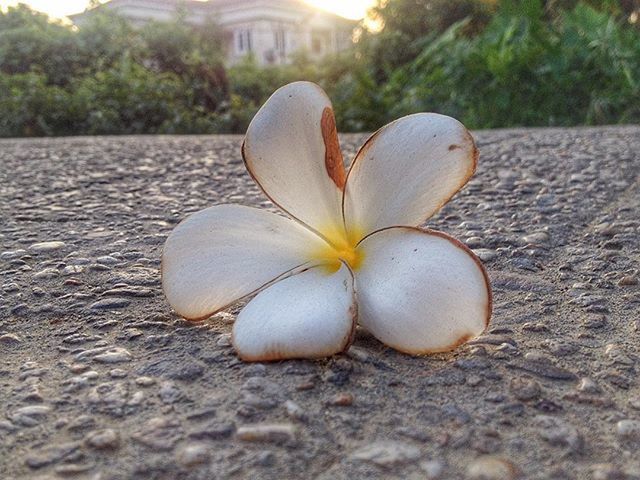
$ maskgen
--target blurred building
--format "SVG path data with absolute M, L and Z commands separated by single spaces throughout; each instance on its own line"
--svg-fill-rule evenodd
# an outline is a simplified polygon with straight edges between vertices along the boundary
M 356 22 L 328 12 L 321 11 L 300 0 L 210 0 L 206 1 L 184 0 L 113 0 L 70 17 L 79 28 L 98 12 L 107 10 L 115 12 L 139 26 L 154 21 L 168 21 L 181 14 L 187 23 L 197 25 L 209 21 L 216 22 L 227 34 L 228 60 L 233 63 L 250 54 L 254 55 L 259 64 L 287 64 L 296 52 L 304 50 L 314 59 L 346 49 L 352 42 L 352 33 Z

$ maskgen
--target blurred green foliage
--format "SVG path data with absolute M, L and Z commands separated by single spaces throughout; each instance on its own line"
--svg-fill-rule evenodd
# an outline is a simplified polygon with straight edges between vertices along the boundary
M 0 15 L 0 136 L 62 135 L 79 134 L 203 133 L 230 130 L 223 115 L 229 107 L 229 83 L 223 61 L 224 56 L 222 32 L 211 22 L 201 27 L 190 27 L 180 17 L 171 22 L 149 24 L 142 28 L 135 29 L 123 19 L 108 12 L 93 16 L 89 24 L 78 30 L 51 21 L 44 15 L 20 5 Z
M 608 13 L 579 2 L 571 11 L 564 11 L 553 22 L 548 19 L 543 3 L 532 0 L 512 5 L 505 2 L 480 35 L 469 37 L 464 34 L 468 19 L 458 22 L 428 43 L 415 59 L 394 71 L 384 88 L 391 118 L 419 111 L 437 111 L 456 117 L 472 128 L 490 128 L 510 126 L 598 124 L 638 122 L 640 118 L 640 37 L 638 30 L 627 27 Z
M 182 19 L 135 28 L 121 18 L 108 13 L 93 16 L 92 22 L 78 30 L 52 21 L 22 5 L 0 14 L 0 136 L 166 133 L 242 133 L 259 107 L 277 87 L 299 79 L 315 81 L 325 88 L 333 100 L 339 127 L 343 131 L 371 131 L 398 117 L 420 111 L 433 111 L 452 115 L 472 128 L 631 123 L 640 122 L 640 31 L 631 21 L 640 14 L 640 0 L 390 0 L 373 11 L 384 26 L 378 34 L 362 31 L 353 49 L 314 63 L 301 51 L 290 65 L 261 67 L 250 57 L 233 66 L 224 66 L 224 35 L 211 21 L 200 27 L 187 26 Z

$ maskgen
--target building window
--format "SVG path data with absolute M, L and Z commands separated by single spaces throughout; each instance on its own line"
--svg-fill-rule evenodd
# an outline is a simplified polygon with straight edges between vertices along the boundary
M 275 38 L 275 48 L 280 56 L 286 56 L 286 40 L 285 33 L 284 29 L 278 29 L 274 32 Z
M 312 39 L 312 50 L 314 54 L 321 54 L 322 52 L 322 41 L 320 38 L 316 37 Z
M 312 32 L 311 45 L 311 49 L 313 54 L 317 55 L 321 55 L 327 52 L 329 45 L 329 40 L 327 32 L 319 31 Z
M 242 54 L 243 53 L 253 52 L 252 38 L 252 34 L 251 30 L 246 29 L 244 30 L 240 30 L 236 32 L 236 38 L 237 52 Z

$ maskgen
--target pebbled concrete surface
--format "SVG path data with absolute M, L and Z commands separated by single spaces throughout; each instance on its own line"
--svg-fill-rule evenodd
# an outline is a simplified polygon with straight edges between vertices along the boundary
M 158 269 L 161 246 L 170 229 L 188 213 L 222 202 L 270 206 L 244 171 L 239 155 L 240 137 L 146 137 L 1 140 L 0 150 L 0 479 L 308 479 L 640 479 L 640 285 L 640 127 L 612 128 L 518 130 L 477 132 L 481 156 L 478 175 L 429 225 L 457 236 L 482 256 L 493 280 L 495 314 L 488 334 L 451 354 L 414 359 L 389 350 L 361 330 L 349 354 L 322 361 L 294 361 L 271 364 L 242 364 L 228 345 L 233 312 L 191 325 L 172 314 L 161 294 Z M 365 136 L 343 136 L 344 149 L 352 156 Z

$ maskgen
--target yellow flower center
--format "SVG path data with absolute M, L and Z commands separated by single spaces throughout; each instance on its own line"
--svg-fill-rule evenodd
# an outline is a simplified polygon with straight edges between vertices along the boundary
M 312 260 L 322 262 L 328 273 L 334 273 L 339 270 L 343 262 L 349 265 L 350 268 L 355 271 L 361 266 L 364 256 L 362 249 L 356 247 L 357 243 L 361 240 L 363 235 L 361 230 L 356 228 L 352 228 L 347 231 L 341 227 L 333 227 L 320 230 L 321 234 L 330 243 L 320 249 L 311 253 Z

